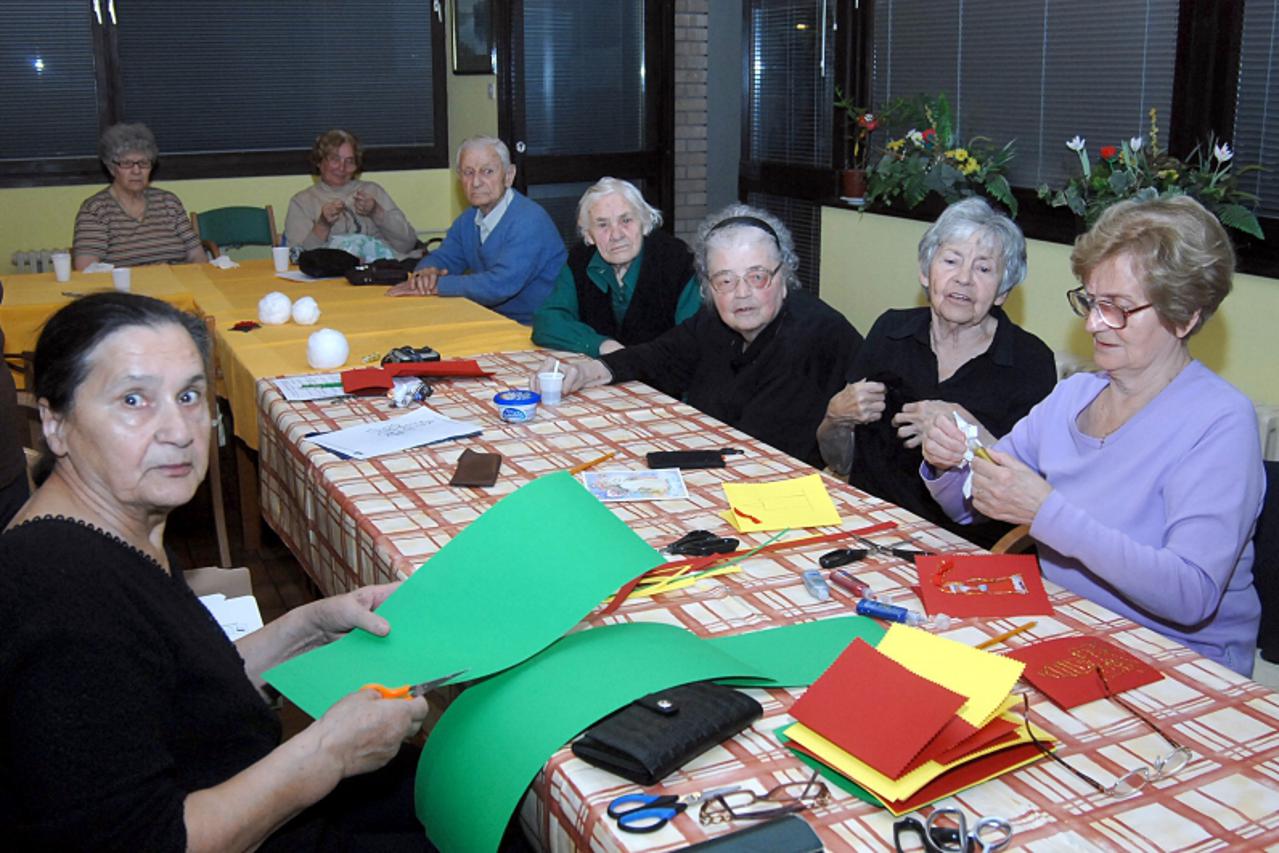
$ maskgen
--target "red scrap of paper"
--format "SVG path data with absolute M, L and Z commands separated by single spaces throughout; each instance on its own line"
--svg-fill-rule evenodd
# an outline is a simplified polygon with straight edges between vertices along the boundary
M 810 729 L 890 778 L 898 779 L 919 753 L 947 724 L 966 701 L 965 697 L 924 678 L 879 652 L 863 640 L 856 638 L 792 706 L 791 715 Z
M 1032 555 L 943 554 L 916 557 L 915 562 L 919 577 L 919 593 L 928 614 L 935 615 L 942 613 L 959 618 L 976 616 L 999 617 L 1030 615 L 1052 615 L 1053 611 L 1044 588 L 1037 559 Z M 987 584 L 995 589 L 1006 589 L 1011 585 L 1006 579 L 1019 576 L 1027 591 L 1023 594 L 999 592 L 951 593 L 938 587 L 933 580 L 945 561 L 951 563 L 953 567 L 943 575 L 943 583 L 968 582 L 971 587 L 976 585 L 972 579 L 996 579 L 1003 582 Z
M 463 377 L 485 377 L 493 375 L 479 366 L 478 362 L 474 360 L 455 359 L 430 362 L 405 362 L 386 364 L 383 369 L 393 376 Z
M 1158 681 L 1163 677 L 1158 671 L 1119 646 L 1097 637 L 1069 636 L 1040 641 L 1010 651 L 1005 656 L 1026 663 L 1022 676 L 1062 709 L 1069 709 L 1103 697 L 1106 691 L 1095 669 L 1100 666 L 1113 694 Z

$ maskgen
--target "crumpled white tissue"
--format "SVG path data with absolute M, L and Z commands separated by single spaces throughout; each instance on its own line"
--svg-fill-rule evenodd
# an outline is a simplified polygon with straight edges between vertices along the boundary
M 85 268 L 83 272 L 88 274 L 99 273 L 104 273 L 113 271 L 115 265 L 101 261 L 92 263 Z
M 343 366 L 346 362 L 350 353 L 349 343 L 342 333 L 333 329 L 325 328 L 310 334 L 307 345 L 307 358 L 310 366 L 317 369 L 331 369 Z
M 234 269 L 241 266 L 227 255 L 221 255 L 210 260 L 209 264 L 221 269 Z
M 268 293 L 260 299 L 258 306 L 258 317 L 260 322 L 266 325 L 278 325 L 286 323 L 290 318 L 292 303 L 288 296 L 283 293 L 277 291 Z
M 979 432 L 976 426 L 968 422 L 956 411 L 951 412 L 959 430 L 964 434 L 967 445 L 964 456 L 964 464 L 970 466 L 962 486 L 961 492 L 966 499 L 970 499 L 972 495 L 972 485 L 973 473 L 971 469 L 971 463 L 974 456 L 974 446 L 980 446 L 978 439 Z
M 313 325 L 318 321 L 321 312 L 315 299 L 310 296 L 304 296 L 293 302 L 291 313 L 294 322 L 301 325 Z

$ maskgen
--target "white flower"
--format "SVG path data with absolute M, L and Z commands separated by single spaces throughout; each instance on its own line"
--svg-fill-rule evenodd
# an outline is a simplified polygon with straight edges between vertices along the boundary
M 1228 143 L 1222 143 L 1214 147 L 1214 156 L 1219 162 L 1224 163 L 1233 158 L 1233 152 Z
M 1144 140 L 1141 136 L 1138 136 L 1130 138 L 1129 143 L 1130 149 L 1133 153 L 1141 150 L 1144 144 Z
M 1077 135 L 1074 138 L 1066 142 L 1066 146 L 1072 150 L 1080 153 L 1085 147 L 1086 140 Z
M 906 135 L 909 140 L 917 145 L 922 145 L 923 137 L 921 132 L 915 129 L 911 129 Z

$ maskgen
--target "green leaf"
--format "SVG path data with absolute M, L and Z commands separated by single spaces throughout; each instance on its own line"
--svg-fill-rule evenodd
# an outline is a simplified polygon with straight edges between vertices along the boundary
M 1256 216 L 1249 210 L 1241 205 L 1235 204 L 1227 204 L 1219 206 L 1214 212 L 1221 222 L 1225 225 L 1263 240 L 1265 239 Z
M 1007 207 L 1013 216 L 1017 215 L 1018 207 L 1016 199 L 1012 194 L 1011 188 L 1006 178 L 1001 175 L 994 175 L 986 180 L 986 187 L 991 196 Z

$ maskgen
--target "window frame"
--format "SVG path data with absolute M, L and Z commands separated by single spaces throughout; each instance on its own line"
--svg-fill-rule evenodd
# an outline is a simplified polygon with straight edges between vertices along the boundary
M 430 145 L 363 145 L 365 171 L 449 168 L 447 74 L 444 22 L 436 12 L 437 2 L 423 2 L 431 25 L 432 107 L 436 141 Z M 214 153 L 162 153 L 152 180 L 256 177 L 305 173 L 309 171 L 310 146 L 294 148 L 253 151 L 226 150 Z M 0 159 L 0 188 L 82 185 L 111 179 L 105 167 L 95 155 L 38 159 Z M 97 87 L 98 135 L 112 124 L 126 119 L 120 115 L 120 67 L 114 23 L 94 24 L 92 38 Z M 91 14 L 86 3 L 85 15 Z

